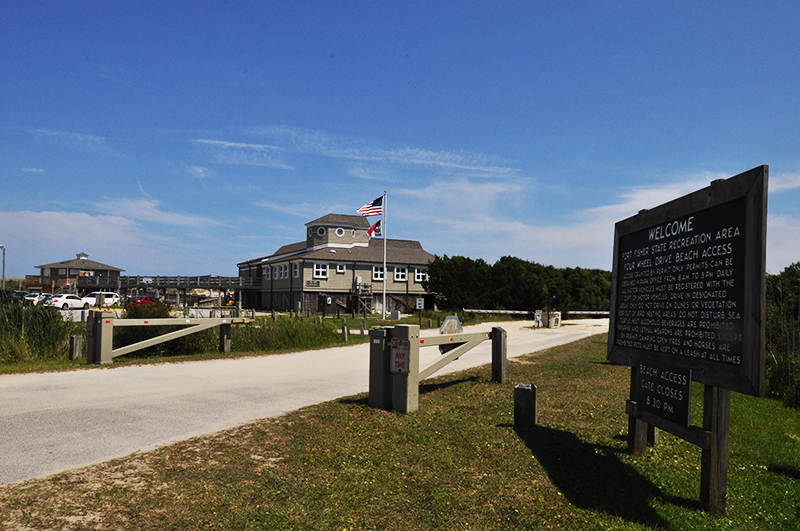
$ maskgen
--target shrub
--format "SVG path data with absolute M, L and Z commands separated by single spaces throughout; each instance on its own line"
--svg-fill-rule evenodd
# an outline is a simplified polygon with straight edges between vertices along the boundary
M 0 306 L 0 362 L 39 361 L 58 359 L 67 359 L 69 354 L 69 338 L 71 334 L 85 333 L 85 324 L 63 319 L 62 312 L 50 306 L 24 306 L 20 304 Z

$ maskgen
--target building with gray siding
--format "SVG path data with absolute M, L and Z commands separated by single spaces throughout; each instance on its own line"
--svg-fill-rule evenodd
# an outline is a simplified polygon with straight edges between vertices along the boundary
M 237 263 L 240 277 L 253 277 L 261 279 L 261 287 L 243 291 L 243 304 L 252 308 L 277 311 L 300 310 L 320 311 L 323 304 L 329 310 L 381 312 L 384 284 L 386 282 L 386 311 L 399 310 L 403 311 L 418 298 L 428 298 L 422 284 L 427 278 L 427 265 L 435 257 L 423 249 L 419 241 L 386 239 L 386 271 L 383 270 L 384 239 L 370 237 L 367 232 L 371 224 L 363 216 L 329 214 L 306 224 L 306 240 L 280 247 L 274 254 Z

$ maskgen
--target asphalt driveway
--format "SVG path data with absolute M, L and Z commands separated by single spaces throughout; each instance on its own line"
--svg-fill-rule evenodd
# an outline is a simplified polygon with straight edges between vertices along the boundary
M 307 406 L 368 391 L 369 344 L 351 346 L 271 356 L 34 374 L 0 375 L 0 486 L 46 476 L 169 444 L 196 436 L 206 435 L 264 418 L 273 417 Z M 530 329 L 532 322 L 499 323 L 507 332 L 507 353 L 510 358 L 567 343 L 598 333 L 607 332 L 609 319 L 577 320 L 558 329 Z M 491 342 L 486 341 L 437 373 L 444 374 L 491 362 Z M 425 367 L 438 356 L 438 349 L 421 349 L 421 366 Z M 490 331 L 492 323 L 465 328 L 465 332 Z

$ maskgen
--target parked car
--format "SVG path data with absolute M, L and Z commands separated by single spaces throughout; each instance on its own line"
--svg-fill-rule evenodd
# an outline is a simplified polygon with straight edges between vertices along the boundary
M 80 309 L 84 308 L 84 303 L 81 298 L 74 294 L 57 294 L 47 299 L 46 304 L 63 309 Z
M 134 296 L 128 298 L 126 304 L 130 306 L 137 306 L 155 304 L 161 301 L 151 296 Z
M 0 304 L 9 304 L 17 302 L 24 302 L 24 292 L 13 291 L 11 290 L 4 289 L 0 291 Z
M 28 293 L 25 297 L 25 303 L 31 305 L 36 305 L 48 295 L 38 292 L 34 292 L 32 293 Z
M 91 307 L 98 307 L 98 302 L 97 300 L 99 295 L 103 295 L 103 306 L 112 306 L 120 304 L 121 298 L 117 293 L 111 292 L 92 292 L 82 298 L 84 308 L 87 309 Z

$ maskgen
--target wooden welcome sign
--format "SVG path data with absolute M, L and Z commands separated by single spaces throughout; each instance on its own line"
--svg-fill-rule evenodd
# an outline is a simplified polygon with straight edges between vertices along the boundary
M 615 229 L 608 356 L 610 362 L 632 366 L 631 398 L 625 407 L 630 416 L 629 443 L 633 453 L 642 453 L 646 447 L 646 428 L 648 424 L 682 437 L 703 449 L 701 499 L 711 512 L 725 512 L 729 404 L 731 391 L 762 397 L 764 393 L 764 348 L 766 236 L 768 166 L 762 166 L 733 177 L 712 182 L 710 186 L 617 223 Z M 703 428 L 689 425 L 690 381 L 706 384 Z

